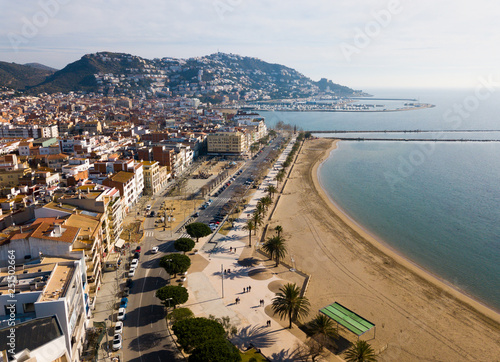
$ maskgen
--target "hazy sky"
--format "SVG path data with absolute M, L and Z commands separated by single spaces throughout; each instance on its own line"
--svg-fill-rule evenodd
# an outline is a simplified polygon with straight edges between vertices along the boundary
M 481 0 L 422 0 L 418 1 L 400 0 L 383 1 L 375 0 L 274 0 L 176 0 L 84 0 L 0 0 L 0 60 L 19 63 L 38 62 L 60 69 L 85 54 L 100 51 L 124 52 L 148 58 L 171 56 L 182 58 L 207 55 L 218 51 L 256 57 L 269 62 L 278 63 L 294 68 L 315 80 L 325 76 L 335 82 L 359 89 L 374 87 L 455 87 L 475 86 L 479 78 L 494 74 L 498 77 L 500 65 L 500 2 Z

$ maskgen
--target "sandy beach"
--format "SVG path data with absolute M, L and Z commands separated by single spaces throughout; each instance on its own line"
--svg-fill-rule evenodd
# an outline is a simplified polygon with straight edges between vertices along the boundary
M 288 256 L 285 261 L 290 263 L 290 256 L 294 259 L 296 268 L 312 276 L 306 294 L 311 303 L 311 318 L 321 308 L 336 301 L 376 324 L 376 338 L 371 331 L 361 338 L 372 344 L 376 351 L 382 350 L 379 356 L 380 361 L 500 361 L 500 315 L 449 286 L 399 255 L 378 241 L 338 210 L 321 188 L 317 176 L 318 167 L 336 145 L 332 139 L 314 139 L 305 143 L 294 166 L 269 226 L 282 225 L 288 245 Z M 354 342 L 357 337 L 346 330 L 341 330 L 340 335 Z

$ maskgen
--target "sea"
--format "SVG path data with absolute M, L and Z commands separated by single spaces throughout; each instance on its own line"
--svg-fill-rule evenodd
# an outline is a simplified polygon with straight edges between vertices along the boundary
M 500 312 L 500 86 L 487 88 L 487 83 L 478 81 L 478 87 L 471 89 L 369 89 L 365 91 L 378 98 L 416 99 L 420 102 L 434 104 L 432 108 L 393 112 L 295 112 L 261 111 L 269 128 L 280 121 L 306 131 L 371 131 L 367 133 L 319 133 L 314 136 L 392 139 L 426 139 L 422 141 L 365 141 L 351 140 L 341 141 L 318 171 L 321 184 L 336 205 L 346 214 L 382 242 L 409 260 L 433 274 L 448 284 L 495 310 Z M 372 100 L 360 101 L 396 109 L 406 101 Z M 389 134 L 383 131 L 403 131 Z

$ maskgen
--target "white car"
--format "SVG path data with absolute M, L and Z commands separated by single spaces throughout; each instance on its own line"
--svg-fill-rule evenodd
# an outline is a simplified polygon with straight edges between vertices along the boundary
M 126 309 L 124 308 L 119 308 L 117 318 L 118 321 L 123 321 L 125 318 L 126 313 Z
M 115 334 L 113 339 L 113 343 L 112 347 L 114 351 L 116 351 L 122 348 L 122 335 L 120 334 Z
M 151 209 L 151 205 L 147 205 L 146 210 L 146 211 L 150 211 Z
M 130 268 L 128 275 L 128 277 L 133 277 L 135 274 L 136 269 L 134 268 Z
M 117 323 L 116 321 L 115 328 L 115 335 L 118 334 L 122 334 L 123 330 L 123 323 L 122 321 L 118 321 Z
M 131 270 L 133 267 L 133 269 L 137 268 L 139 260 L 137 259 L 133 259 L 130 266 Z
M 157 246 L 154 246 L 152 249 L 152 253 L 154 254 L 158 253 L 159 249 Z

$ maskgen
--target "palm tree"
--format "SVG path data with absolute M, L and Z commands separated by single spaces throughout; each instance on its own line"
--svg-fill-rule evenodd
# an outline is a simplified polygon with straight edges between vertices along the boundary
M 265 252 L 269 254 L 271 258 L 276 260 L 276 268 L 279 264 L 279 260 L 286 255 L 287 250 L 283 236 L 275 236 L 270 238 L 263 244 L 262 248 Z
M 346 361 L 351 362 L 371 362 L 376 361 L 375 353 L 373 349 L 370 344 L 363 340 L 359 340 L 353 345 L 351 347 L 346 353 Z
M 281 225 L 277 225 L 274 229 L 277 233 L 278 238 L 279 237 L 283 231 L 283 227 Z
M 292 329 L 292 322 L 299 320 L 304 317 L 309 313 L 309 306 L 310 304 L 307 298 L 300 295 L 300 288 L 295 284 L 288 283 L 281 288 L 272 301 L 272 309 L 274 313 L 278 313 L 281 319 L 288 317 L 290 323 L 288 328 Z
M 254 235 L 256 235 L 258 227 L 263 224 L 263 218 L 262 214 L 261 214 L 256 211 L 256 212 L 253 213 L 251 219 L 249 220 L 252 220 L 254 225 Z
M 285 171 L 284 169 L 280 169 L 277 174 L 276 177 L 275 177 L 278 183 L 282 182 L 285 176 Z
M 263 216 L 266 210 L 265 209 L 264 203 L 260 200 L 259 200 L 256 205 L 256 208 L 254 213 L 257 213 Z
M 247 221 L 243 227 L 244 230 L 248 230 L 249 232 L 249 247 L 251 247 L 251 231 L 255 229 L 255 225 L 253 220 L 251 219 Z
M 323 345 L 329 345 L 332 347 L 336 347 L 336 343 L 332 340 L 338 337 L 333 320 L 323 314 L 318 314 L 310 323 L 310 334 L 312 337 Z
M 272 200 L 270 196 L 265 196 L 259 200 L 260 202 L 263 206 L 266 211 L 271 204 L 272 206 Z
M 269 194 L 272 199 L 274 195 L 277 191 L 276 187 L 273 185 L 269 185 L 266 189 L 265 191 Z

